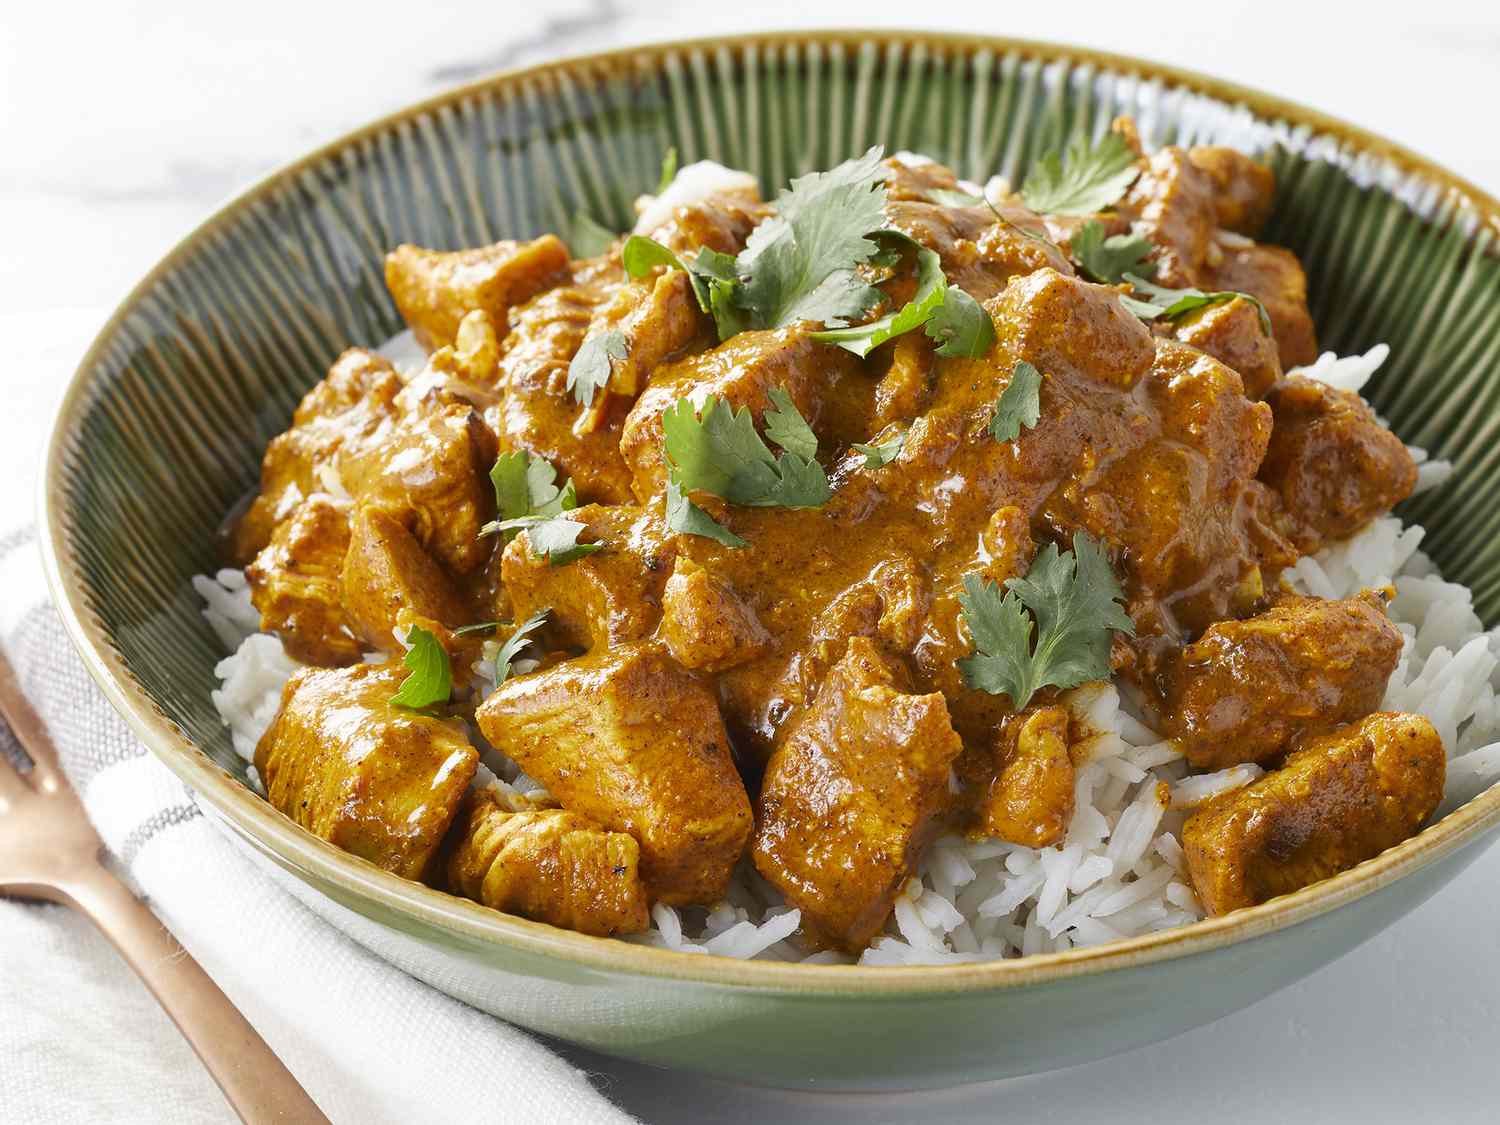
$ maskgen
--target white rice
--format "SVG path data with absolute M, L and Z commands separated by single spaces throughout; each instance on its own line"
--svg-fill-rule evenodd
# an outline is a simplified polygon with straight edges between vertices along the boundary
M 1109 942 L 1191 923 L 1204 915 L 1186 874 L 1179 833 L 1186 813 L 1214 795 L 1248 784 L 1264 772 L 1252 764 L 1190 777 L 1178 750 L 1150 726 L 1128 683 L 1097 683 L 1073 690 L 1063 700 L 1079 722 L 1094 732 L 1076 776 L 1076 809 L 1062 844 L 1042 849 L 948 835 L 936 841 L 900 894 L 888 926 L 858 961 L 867 965 L 950 963 L 1029 955 Z M 1366 587 L 1391 583 L 1398 592 L 1389 612 L 1404 636 L 1404 648 L 1382 706 L 1421 714 L 1438 728 L 1451 755 L 1442 815 L 1500 779 L 1500 630 L 1484 631 L 1466 587 L 1444 581 L 1419 548 L 1424 530 L 1385 516 L 1346 541 L 1299 561 L 1282 578 L 1290 589 L 1327 598 L 1346 597 Z M 193 579 L 209 623 L 232 653 L 214 669 L 223 686 L 212 695 L 237 751 L 248 760 L 277 709 L 282 684 L 297 667 L 273 635 L 262 634 L 242 572 L 227 570 Z M 801 918 L 745 860 L 722 903 L 711 910 L 654 905 L 650 930 L 624 940 L 683 952 L 828 964 L 854 960 L 828 950 L 810 955 L 794 935 Z M 1389 353 L 1382 344 L 1362 356 L 1325 356 L 1299 373 L 1357 392 Z M 482 746 L 483 763 L 476 783 L 517 798 L 546 792 L 511 761 Z M 1422 473 L 1419 489 L 1442 483 L 1452 469 L 1413 449 Z M 493 690 L 493 668 L 483 661 L 474 668 L 474 691 Z M 726 183 L 713 168 L 703 170 L 704 183 Z

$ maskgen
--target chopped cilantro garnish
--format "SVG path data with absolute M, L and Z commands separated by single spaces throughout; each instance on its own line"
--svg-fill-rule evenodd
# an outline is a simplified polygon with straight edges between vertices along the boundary
M 1111 632 L 1134 634 L 1133 624 L 1119 603 L 1123 596 L 1107 559 L 1097 543 L 1084 532 L 1074 533 L 1072 551 L 1060 553 L 1054 543 L 1042 549 L 1025 577 L 1008 579 L 1003 597 L 999 586 L 972 573 L 963 577 L 964 593 L 959 595 L 963 619 L 974 642 L 974 654 L 957 662 L 965 684 L 972 689 L 1009 696 L 1014 710 L 1022 709 L 1039 689 L 1048 685 L 1066 689 L 1109 676 Z M 1033 620 L 1036 627 L 1036 644 L 1032 645 Z
M 614 360 L 624 359 L 627 353 L 623 332 L 617 328 L 591 334 L 584 340 L 569 364 L 566 384 L 577 402 L 584 407 L 591 405 L 597 392 L 606 386 L 610 377 Z
M 495 681 L 497 685 L 504 683 L 511 673 L 514 660 L 525 647 L 533 642 L 530 636 L 543 622 L 550 613 L 550 608 L 542 608 L 517 627 L 506 642 L 500 648 L 495 661 Z
M 622 249 L 622 264 L 627 274 L 633 279 L 638 279 L 650 273 L 655 267 L 663 265 L 671 269 L 687 270 L 687 268 L 677 254 L 664 245 L 646 236 L 632 234 L 627 239 Z
M 566 239 L 570 251 L 575 258 L 591 258 L 605 254 L 619 237 L 585 213 L 580 211 L 574 214 Z
M 865 456 L 864 467 L 868 469 L 876 469 L 887 465 L 898 457 L 902 449 L 906 434 L 902 432 L 884 442 L 878 443 L 852 443 L 852 448 Z
M 735 410 L 717 396 L 709 395 L 697 413 L 690 398 L 680 398 L 663 415 L 664 445 L 672 476 L 682 489 L 708 492 L 736 504 L 752 506 L 819 507 L 830 497 L 828 479 L 817 461 L 787 450 L 777 459 L 756 430 L 750 411 L 745 407 Z
M 500 523 L 530 517 L 549 517 L 577 507 L 576 489 L 570 478 L 560 487 L 556 484 L 557 470 L 546 460 L 523 451 L 516 451 L 500 455 L 490 473 L 496 496 L 499 520 L 480 529 L 482 535 L 501 531 Z M 512 537 L 513 532 L 505 536 L 505 541 Z
M 756 226 L 734 263 L 739 282 L 735 292 L 735 305 L 745 312 L 751 327 L 775 328 L 806 320 L 840 328 L 847 318 L 860 315 L 874 304 L 879 295 L 854 269 L 873 255 L 878 247 L 868 234 L 881 226 L 886 195 L 880 163 L 884 151 L 877 145 L 860 157 L 845 162 L 826 172 L 814 172 L 795 179 L 776 199 L 777 214 Z
M 678 154 L 675 146 L 669 146 L 663 156 L 655 194 L 659 195 L 666 191 L 677 174 L 678 166 Z
M 1149 278 L 1157 266 L 1147 258 L 1152 248 L 1151 242 L 1144 237 L 1121 234 L 1104 237 L 1104 225 L 1095 219 L 1083 224 L 1070 240 L 1072 256 L 1086 276 L 1095 281 L 1106 284 L 1118 284 L 1126 273 Z
M 816 456 L 818 441 L 815 434 L 800 412 L 784 387 L 774 387 L 767 392 L 773 407 L 764 413 L 763 420 L 767 437 L 781 448 L 806 460 L 811 460 Z
M 1036 212 L 1058 215 L 1083 215 L 1098 212 L 1116 203 L 1138 176 L 1137 154 L 1119 133 L 1109 131 L 1094 145 L 1080 132 L 1073 135 L 1062 158 L 1055 151 L 1043 156 L 1031 170 L 1021 188 L 1021 195 L 1028 208 Z
M 1040 419 L 1040 405 L 1039 394 L 1042 378 L 1041 371 L 1023 359 L 1015 364 L 1009 381 L 997 400 L 994 413 L 988 428 L 991 435 L 999 442 L 1011 442 L 1019 436 L 1021 429 L 1034 427 Z
M 881 231 L 878 237 L 898 245 L 903 242 L 915 247 L 917 268 L 917 289 L 912 299 L 896 311 L 866 324 L 811 333 L 812 337 L 822 342 L 835 344 L 862 357 L 881 344 L 895 337 L 925 325 L 943 304 L 949 289 L 937 254 L 897 232 Z
M 448 701 L 452 691 L 452 675 L 449 657 L 442 644 L 432 632 L 419 626 L 411 626 L 406 637 L 408 648 L 402 661 L 410 671 L 390 700 L 391 704 L 417 710 L 428 708 Z
M 1162 318 L 1173 320 L 1204 308 L 1242 298 L 1253 304 L 1257 309 L 1262 329 L 1269 336 L 1273 335 L 1272 321 L 1263 303 L 1252 294 L 1235 291 L 1204 292 L 1195 288 L 1172 289 L 1156 285 L 1135 274 L 1127 273 L 1124 278 L 1135 290 L 1145 295 L 1145 300 L 1122 295 L 1120 300 L 1128 310 L 1143 320 Z
M 497 521 L 482 528 L 480 533 L 526 531 L 529 550 L 533 558 L 544 558 L 553 566 L 564 565 L 603 548 L 603 543 L 578 543 L 578 536 L 587 529 L 587 525 L 559 514 L 547 516 L 534 515 Z
M 995 341 L 993 322 L 989 314 L 971 295 L 955 286 L 949 284 L 942 303 L 935 311 L 924 327 L 925 334 L 938 343 L 937 354 L 946 357 L 961 357 L 976 358 L 987 353 Z
M 993 208 L 986 196 L 972 193 L 961 189 L 936 188 L 930 190 L 926 193 L 929 200 L 942 206 L 955 207 L 975 207 L 988 205 Z
M 679 533 L 696 535 L 712 539 L 732 548 L 744 548 L 750 546 L 747 541 L 725 528 L 686 496 L 677 481 L 669 478 L 666 488 L 666 521 L 669 528 Z

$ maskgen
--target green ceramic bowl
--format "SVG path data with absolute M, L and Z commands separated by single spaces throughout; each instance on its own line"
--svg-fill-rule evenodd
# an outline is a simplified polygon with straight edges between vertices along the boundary
M 1099 130 L 1118 112 L 1134 113 L 1149 144 L 1221 141 L 1265 156 L 1282 188 L 1268 236 L 1302 255 L 1323 342 L 1344 353 L 1389 340 L 1394 351 L 1372 396 L 1402 436 L 1458 463 L 1458 478 L 1407 513 L 1429 527 L 1426 545 L 1450 577 L 1472 586 L 1483 618 L 1500 618 L 1500 409 L 1500 203 L 1404 149 L 1306 109 L 1194 74 L 1070 47 L 920 33 L 782 33 L 634 49 L 494 76 L 381 120 L 264 179 L 206 221 L 136 287 L 84 358 L 60 412 L 46 467 L 44 511 L 49 580 L 72 637 L 110 700 L 231 833 L 318 912 L 387 959 L 458 998 L 530 1028 L 627 1057 L 768 1084 L 853 1088 L 941 1085 L 1065 1066 L 1169 1036 L 1244 1006 L 1343 954 L 1425 900 L 1475 858 L 1500 827 L 1500 790 L 1492 790 L 1383 856 L 1292 896 L 1187 929 L 1058 955 L 952 967 L 870 969 L 732 962 L 595 939 L 512 918 L 393 877 L 306 834 L 238 784 L 244 770 L 208 700 L 220 647 L 202 618 L 188 578 L 214 566 L 212 530 L 251 484 L 264 446 L 343 347 L 381 341 L 402 327 L 382 281 L 382 252 L 403 240 L 446 249 L 559 229 L 576 208 L 624 228 L 631 199 L 654 183 L 663 149 L 753 170 L 768 188 L 877 144 L 932 153 L 969 177 L 1017 172 L 1076 128 Z

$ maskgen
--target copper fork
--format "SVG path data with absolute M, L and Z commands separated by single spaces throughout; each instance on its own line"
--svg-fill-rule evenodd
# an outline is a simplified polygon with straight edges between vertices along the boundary
M 103 847 L 78 797 L 61 772 L 55 750 L 39 718 L 23 696 L 8 661 L 0 653 L 0 720 L 7 722 L 32 765 L 23 773 L 0 754 L 0 894 L 57 902 L 81 910 L 118 949 L 184 1035 L 241 1119 L 253 1123 L 275 1121 L 327 1123 L 324 1115 L 242 1014 L 148 909 L 102 863 Z

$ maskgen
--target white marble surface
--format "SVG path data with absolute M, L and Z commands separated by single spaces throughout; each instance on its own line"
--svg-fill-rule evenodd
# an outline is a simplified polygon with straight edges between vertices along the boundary
M 226 194 L 289 157 L 406 101 L 490 69 L 605 45 L 780 26 L 921 25 L 1073 41 L 1174 62 L 1280 93 L 1390 135 L 1500 193 L 1500 149 L 1493 120 L 1500 80 L 1500 18 L 1493 3 L 1401 5 L 1217 1 L 1188 5 L 950 3 L 923 8 L 877 0 L 857 6 L 808 0 L 772 0 L 751 6 L 567 0 L 340 5 L 270 0 L 255 5 L 61 2 L 0 6 L 0 330 L 11 343 L 0 372 L 0 532 L 28 518 L 47 409 L 91 330 L 135 279 Z M 1500 854 L 1497 850 L 1413 916 L 1315 977 L 1248 1010 L 1175 1041 L 1058 1074 L 932 1094 L 860 1098 L 754 1091 L 579 1055 L 622 1104 L 652 1123 L 717 1119 L 820 1122 L 1082 1120 L 1109 1113 L 1168 1122 L 1497 1120 L 1500 1051 Z M 158 1017 L 122 977 L 98 982 L 99 1011 L 78 1015 L 77 1035 Z M 69 974 L 67 954 L 40 956 L 0 945 L 0 1019 L 6 971 Z M 22 941 L 36 926 L 0 927 L 0 940 Z M 96 940 L 80 928 L 59 950 Z

